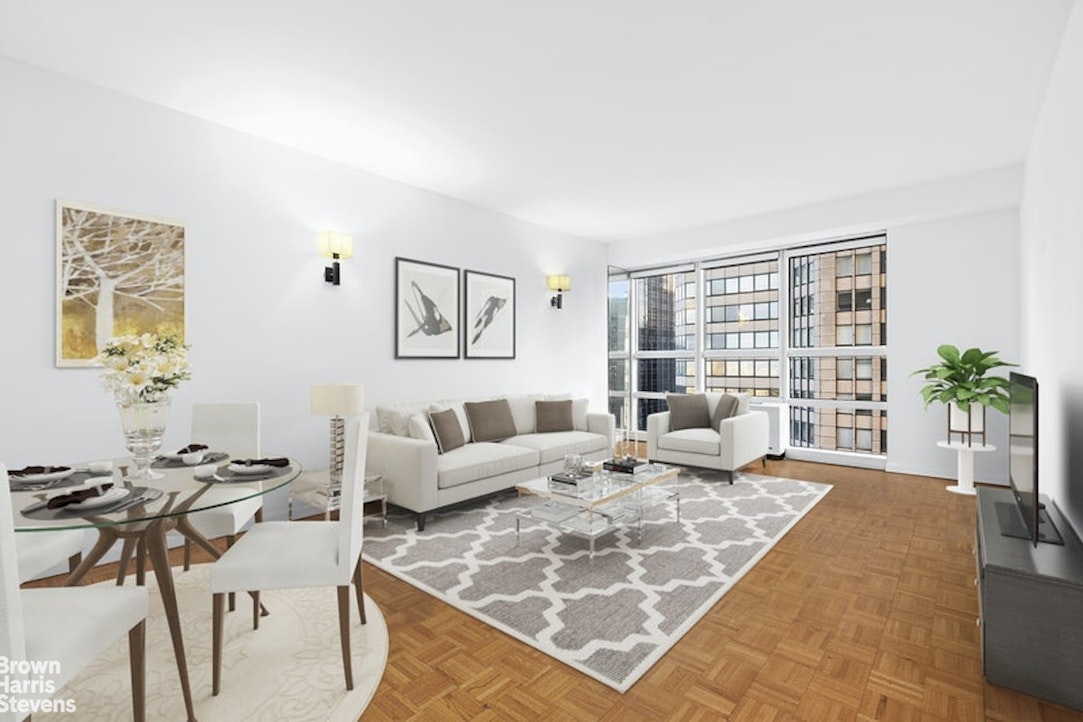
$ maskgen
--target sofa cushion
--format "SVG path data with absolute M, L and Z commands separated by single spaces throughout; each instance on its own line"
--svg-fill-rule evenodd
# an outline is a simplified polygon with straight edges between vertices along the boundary
M 670 430 L 677 430 L 689 428 L 710 428 L 712 419 L 708 409 L 707 397 L 703 394 L 667 394 L 666 399 L 670 414 Z
M 503 443 L 485 442 L 467 444 L 437 457 L 437 488 L 444 489 L 478 480 L 516 471 L 538 465 L 538 452 L 528 448 Z
M 658 439 L 658 447 L 665 450 L 708 455 L 719 456 L 721 452 L 719 432 L 709 428 L 689 428 L 662 434 Z
M 574 430 L 572 401 L 568 399 L 556 401 L 536 401 L 535 405 L 536 411 L 536 429 L 538 433 L 570 431 Z
M 718 401 L 710 420 L 710 426 L 717 430 L 721 421 L 734 415 L 736 411 L 738 400 L 736 396 L 729 394 L 722 394 Z
M 508 401 L 504 398 L 495 400 L 476 402 L 465 402 L 464 407 L 471 430 L 471 437 L 474 442 L 499 441 L 516 435 L 516 427 Z
M 465 412 L 462 400 L 444 400 L 432 403 L 428 405 L 426 410 L 430 412 L 435 411 L 440 411 L 449 409 L 454 411 L 459 421 L 464 441 L 471 441 L 469 422 Z
M 588 399 L 582 398 L 574 398 L 569 394 L 560 394 L 556 395 L 546 395 L 543 399 L 548 401 L 572 399 L 573 429 L 581 431 L 588 431 L 587 417 L 588 413 Z
M 516 433 L 521 434 L 534 433 L 536 429 L 535 422 L 535 402 L 542 398 L 541 394 L 521 394 L 506 396 L 515 423 Z
M 465 441 L 459 419 L 453 409 L 446 409 L 439 411 L 429 411 L 429 418 L 440 454 L 445 454 L 451 451 L 464 446 Z
M 376 413 L 377 427 L 380 432 L 403 436 L 408 436 L 408 420 L 417 413 L 425 413 L 429 408 L 429 402 L 423 403 L 407 403 L 376 406 Z
M 569 431 L 540 433 L 515 436 L 502 442 L 503 445 L 518 446 L 533 449 L 539 453 L 539 464 L 545 464 L 563 459 L 566 454 L 586 454 L 601 450 L 607 449 L 608 443 L 606 436 L 589 432 L 573 430 Z
M 427 414 L 425 413 L 417 413 L 410 417 L 407 427 L 407 435 L 411 438 L 427 441 L 436 444 L 437 442 Z

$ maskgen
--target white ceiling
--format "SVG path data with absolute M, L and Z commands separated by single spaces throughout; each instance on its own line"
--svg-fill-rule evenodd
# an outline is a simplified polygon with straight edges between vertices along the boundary
M 43 67 L 398 180 L 575 234 L 606 241 L 642 236 L 1022 162 L 1073 0 L 275 0 L 188 0 L 182 3 L 129 0 L 0 0 L 0 54 Z

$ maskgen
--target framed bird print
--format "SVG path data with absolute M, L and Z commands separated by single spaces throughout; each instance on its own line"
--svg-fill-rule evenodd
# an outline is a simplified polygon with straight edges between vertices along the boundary
M 466 270 L 464 274 L 465 297 L 463 325 L 465 357 L 469 359 L 513 359 L 516 354 L 516 303 L 514 278 Z
M 395 358 L 460 358 L 459 310 L 460 306 L 459 268 L 396 257 L 395 298 Z

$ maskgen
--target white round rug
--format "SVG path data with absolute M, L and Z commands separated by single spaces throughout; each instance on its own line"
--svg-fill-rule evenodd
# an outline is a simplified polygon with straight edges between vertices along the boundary
M 261 600 L 271 614 L 261 618 L 259 630 L 252 630 L 251 597 L 237 594 L 236 610 L 225 617 L 221 693 L 211 697 L 211 597 L 208 584 L 209 564 L 199 564 L 186 573 L 180 567 L 173 569 L 196 714 L 202 722 L 329 720 L 357 720 L 372 699 L 387 664 L 388 632 L 378 606 L 365 596 L 367 625 L 361 626 L 351 590 L 351 644 L 353 655 L 354 691 L 345 688 L 339 639 L 336 593 L 334 588 L 262 591 Z M 131 696 L 127 634 L 54 696 L 74 700 L 76 713 L 34 714 L 34 720 L 131 720 Z M 147 586 L 151 596 L 146 639 L 147 720 L 185 720 L 185 711 L 168 629 L 153 573 L 147 573 Z

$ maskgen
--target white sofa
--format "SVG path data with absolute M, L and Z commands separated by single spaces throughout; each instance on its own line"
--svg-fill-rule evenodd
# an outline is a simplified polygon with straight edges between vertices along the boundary
M 610 458 L 614 447 L 615 419 L 609 413 L 588 413 L 586 399 L 572 399 L 572 430 L 537 433 L 535 406 L 537 401 L 568 400 L 570 396 L 531 394 L 496 397 L 507 399 L 515 429 L 514 436 L 498 441 L 473 441 L 463 400 L 377 406 L 374 421 L 376 428 L 369 432 L 366 475 L 383 475 L 389 503 L 415 512 L 419 532 L 424 529 L 427 512 L 510 488 L 519 483 L 562 470 L 566 454 L 580 454 L 585 460 L 596 461 Z M 453 409 L 460 420 L 466 444 L 441 454 L 428 419 L 429 411 Z
M 670 430 L 670 411 L 650 414 L 647 419 L 647 436 L 648 458 L 652 461 L 727 471 L 732 485 L 734 471 L 758 459 L 765 460 L 769 446 L 769 418 L 764 412 L 748 410 L 749 398 L 744 394 L 737 394 L 736 410 L 732 416 L 720 420 L 717 429 L 710 426 Z M 713 416 L 724 394 L 706 393 L 708 414 Z

